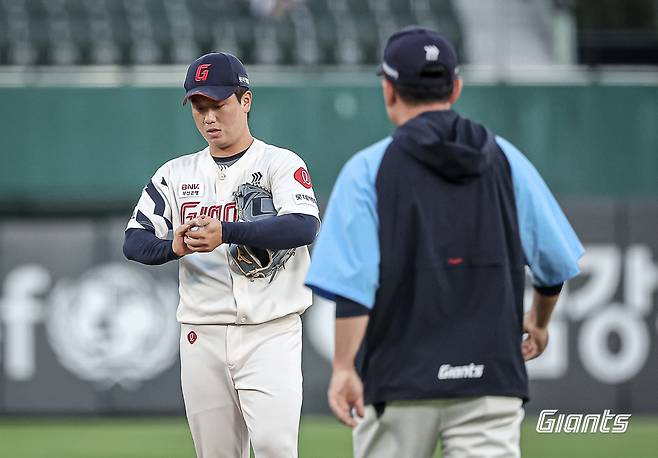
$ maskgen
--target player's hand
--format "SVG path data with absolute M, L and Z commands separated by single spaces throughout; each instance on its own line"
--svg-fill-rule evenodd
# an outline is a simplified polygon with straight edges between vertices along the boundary
M 363 388 L 362 382 L 355 369 L 351 368 L 338 369 L 334 368 L 327 395 L 328 399 L 329 405 L 334 414 L 342 423 L 353 428 L 358 424 L 352 413 L 354 408 L 356 415 L 361 418 L 364 416 Z
M 191 228 L 185 234 L 184 242 L 192 252 L 211 252 L 223 243 L 222 238 L 222 226 L 219 220 L 203 215 L 191 221 Z
M 175 254 L 180 257 L 193 253 L 185 243 L 184 241 L 185 233 L 191 228 L 191 224 L 188 223 L 178 226 L 174 232 L 174 238 L 172 242 L 172 249 Z
M 527 336 L 522 343 L 522 352 L 523 356 L 526 361 L 533 359 L 541 355 L 546 347 L 548 342 L 548 331 L 547 327 L 540 327 L 536 325 L 533 315 L 529 313 L 524 318 L 523 328 Z

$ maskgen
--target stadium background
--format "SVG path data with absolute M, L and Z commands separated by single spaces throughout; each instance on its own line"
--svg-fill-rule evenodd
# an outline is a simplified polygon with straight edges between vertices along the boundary
M 98 457 L 103 456 L 193 456 L 191 441 L 184 422 L 177 363 L 176 265 L 147 269 L 121 258 L 122 232 L 138 194 L 156 167 L 171 158 L 203 147 L 187 109 L 180 106 L 185 65 L 209 50 L 229 50 L 245 60 L 253 85 L 252 133 L 261 139 L 296 150 L 307 161 L 322 208 L 340 167 L 354 152 L 390 133 L 374 71 L 387 36 L 401 26 L 420 22 L 450 35 L 461 52 L 466 89 L 456 108 L 516 143 L 530 158 L 557 195 L 589 251 L 582 262 L 583 276 L 568 286 L 551 326 L 551 344 L 546 354 L 530 365 L 532 383 L 523 443 L 526 456 L 655 456 L 658 407 L 658 310 L 658 67 L 658 3 L 654 0 L 615 1 L 485 0 L 51 0 L 6 0 L 0 3 L 0 442 L 0 456 Z M 332 346 L 332 304 L 319 299 L 305 315 L 305 397 L 300 456 L 349 457 L 349 433 L 328 417 L 325 397 Z M 534 413 L 551 407 L 565 413 L 604 412 L 633 413 L 629 434 L 613 437 L 602 435 L 538 435 L 534 430 Z

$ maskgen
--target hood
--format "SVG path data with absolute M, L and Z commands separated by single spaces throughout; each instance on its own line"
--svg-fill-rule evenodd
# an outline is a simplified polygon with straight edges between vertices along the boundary
M 399 148 L 439 174 L 448 181 L 459 184 L 465 184 L 477 178 L 492 164 L 492 152 L 497 148 L 494 135 L 481 125 L 460 116 L 452 110 L 426 112 L 410 120 L 398 128 L 393 135 L 394 140 Z

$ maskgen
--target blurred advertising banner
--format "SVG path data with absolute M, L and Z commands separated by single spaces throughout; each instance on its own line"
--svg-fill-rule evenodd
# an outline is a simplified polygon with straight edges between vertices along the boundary
M 23 218 L 0 221 L 0 413 L 158 413 L 183 412 L 178 356 L 179 329 L 174 317 L 177 304 L 177 264 L 148 268 L 125 260 L 121 252 L 124 218 L 27 219 Z M 605 409 L 635 413 L 658 413 L 658 397 L 654 395 L 658 381 L 658 202 L 570 200 L 564 207 L 588 251 L 581 263 L 583 274 L 565 289 L 551 323 L 549 347 L 543 356 L 527 365 L 532 379 L 529 411 L 554 408 L 564 411 L 601 411 Z M 328 412 L 325 399 L 333 347 L 333 303 L 318 298 L 304 316 L 304 412 L 310 413 Z M 529 288 L 526 306 L 533 290 Z

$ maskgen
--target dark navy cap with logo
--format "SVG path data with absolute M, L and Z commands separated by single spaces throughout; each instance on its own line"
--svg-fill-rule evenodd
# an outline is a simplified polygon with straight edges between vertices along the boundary
M 219 101 L 225 100 L 234 93 L 240 87 L 249 88 L 249 79 L 245 67 L 238 58 L 228 53 L 221 52 L 217 53 L 210 53 L 200 57 L 192 63 L 188 69 L 184 85 L 186 95 L 183 104 L 187 102 L 190 97 L 197 94 Z
M 389 39 L 385 47 L 383 61 L 378 72 L 396 85 L 412 87 L 432 87 L 450 85 L 458 75 L 458 66 L 456 53 L 454 47 L 450 41 L 439 33 L 429 29 L 415 26 L 411 26 L 393 34 Z

